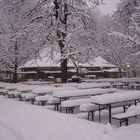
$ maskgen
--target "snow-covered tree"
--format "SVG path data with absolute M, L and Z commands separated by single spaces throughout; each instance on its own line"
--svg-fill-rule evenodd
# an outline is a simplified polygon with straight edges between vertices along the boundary
M 0 53 L 1 57 L 0 60 L 1 70 L 11 71 L 13 74 L 13 81 L 16 82 L 17 82 L 17 73 L 18 67 L 22 65 L 30 58 L 34 51 L 33 52 L 34 49 L 30 47 L 32 47 L 34 43 L 30 40 L 30 34 L 26 28 L 26 22 L 24 19 L 24 12 L 25 12 L 30 9 L 29 5 L 30 7 L 32 5 L 31 1 L 29 2 L 25 0 L 2 0 L 0 4 Z
M 127 59 L 127 63 L 131 63 L 132 66 L 133 64 L 133 69 L 138 68 L 140 65 L 140 64 L 137 60 L 140 56 L 140 1 L 138 0 L 121 0 L 120 4 L 118 5 L 117 10 L 114 14 L 113 17 L 113 29 L 111 34 L 114 35 L 118 36 L 121 38 L 125 39 L 127 43 L 126 43 L 125 47 L 127 52 L 129 49 L 129 52 L 127 56 L 125 56 Z M 134 62 L 138 62 L 137 64 Z
M 96 45 L 97 42 L 96 37 L 96 30 L 95 17 L 92 9 L 88 7 L 87 3 L 87 1 L 89 5 L 89 1 L 83 0 L 44 0 L 40 1 L 34 6 L 32 10 L 28 11 L 26 15 L 28 21 L 29 20 L 30 21 L 30 25 L 28 26 L 32 26 L 39 27 L 39 31 L 38 35 L 39 35 L 41 40 L 38 42 L 42 42 L 42 46 L 48 47 L 52 47 L 52 52 L 58 51 L 61 55 L 61 76 L 62 82 L 66 82 L 67 80 L 67 63 L 68 59 L 72 59 L 74 55 L 80 54 L 82 55 L 88 52 L 91 50 L 92 43 Z M 91 0 L 90 3 L 94 4 L 94 6 L 98 4 L 99 4 L 100 0 Z
M 118 5 L 117 9 L 111 17 L 112 19 L 107 21 L 107 23 L 104 19 L 104 25 L 102 25 L 102 21 L 100 27 L 104 27 L 100 33 L 102 33 L 100 38 L 101 42 L 99 49 L 99 53 L 109 60 L 110 62 L 114 64 L 119 68 L 120 72 L 120 77 L 121 75 L 122 69 L 126 69 L 127 64 L 129 64 L 132 66 L 129 68 L 133 69 L 137 69 L 140 65 L 139 61 L 140 51 L 140 29 L 139 31 L 140 25 L 140 1 L 138 0 L 121 0 L 121 1 Z M 106 25 L 108 26 L 103 26 Z

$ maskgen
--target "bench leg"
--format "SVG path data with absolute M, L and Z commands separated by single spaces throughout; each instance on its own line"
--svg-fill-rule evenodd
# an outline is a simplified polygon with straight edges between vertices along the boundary
M 126 108 L 127 107 L 123 106 L 123 111 L 126 112 Z
M 54 108 L 56 111 L 59 111 L 59 106 L 60 105 L 56 104 L 55 103 Z
M 126 126 L 128 126 L 128 118 L 126 118 Z
M 101 123 L 101 108 L 99 104 L 99 123 Z
M 109 111 L 109 122 L 111 125 L 111 120 L 112 116 L 110 115 L 112 115 L 111 110 L 111 105 L 112 104 L 108 105 Z
M 66 108 L 66 115 L 68 112 L 68 108 Z
M 34 105 L 34 99 L 30 99 L 31 104 Z
M 70 108 L 70 113 L 73 114 L 74 112 L 74 108 Z
M 127 118 L 120 120 L 120 127 L 122 126 L 122 122 L 123 124 L 124 122 L 125 126 L 128 126 L 128 118 Z
M 58 111 L 62 112 L 62 107 L 60 105 L 60 110 Z
M 90 115 L 93 122 L 94 120 L 95 112 L 93 111 L 89 112 L 88 113 L 88 120 L 90 120 Z

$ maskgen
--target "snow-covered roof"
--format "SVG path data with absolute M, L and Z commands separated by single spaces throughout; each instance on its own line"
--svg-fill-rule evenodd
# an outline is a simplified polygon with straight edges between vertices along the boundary
M 36 59 L 28 61 L 23 67 L 25 68 L 38 67 L 60 67 L 60 59 L 53 59 L 49 58 L 49 60 L 47 57 L 43 57 L 43 58 Z M 116 67 L 116 66 L 108 62 L 103 58 L 100 56 L 96 57 L 94 60 L 90 60 L 90 62 L 82 63 L 82 67 L 101 67 L 101 68 L 105 67 L 109 67 L 113 68 L 111 67 Z M 74 67 L 74 64 L 72 62 L 68 62 L 68 67 Z
M 49 59 L 46 57 L 38 59 L 33 59 L 29 61 L 23 66 L 24 68 L 33 67 L 60 67 L 60 63 L 54 60 L 50 59 Z
M 112 69 L 103 70 L 106 72 L 119 72 L 119 69 L 117 68 L 110 68 Z
M 94 67 L 103 67 L 101 68 L 106 67 L 116 67 L 116 66 L 110 63 L 100 56 L 97 57 L 93 60 L 90 61 L 89 64 Z

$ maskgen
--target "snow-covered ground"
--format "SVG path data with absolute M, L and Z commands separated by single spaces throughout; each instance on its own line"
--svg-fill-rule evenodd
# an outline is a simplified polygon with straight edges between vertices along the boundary
M 87 114 L 83 113 L 75 114 L 66 114 L 58 112 L 53 110 L 53 106 L 43 106 L 31 105 L 30 103 L 22 101 L 18 101 L 17 99 L 10 99 L 0 95 L 0 140 L 94 140 L 134 140 L 134 139 L 138 140 L 140 137 L 140 118 L 136 119 L 134 118 L 130 119 L 130 121 L 129 126 L 125 127 L 126 126 L 119 128 L 119 123 L 116 119 L 112 123 L 112 125 L 108 124 L 108 113 L 105 111 L 102 112 L 102 123 L 98 124 L 98 111 L 96 114 L 95 118 L 95 122 L 89 121 L 87 119 Z M 112 113 L 114 114 L 117 112 L 122 112 L 122 110 L 120 109 L 114 109 Z

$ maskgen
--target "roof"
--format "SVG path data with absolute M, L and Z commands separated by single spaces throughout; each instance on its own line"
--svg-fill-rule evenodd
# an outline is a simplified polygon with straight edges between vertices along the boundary
M 100 68 L 107 67 L 112 67 L 110 68 L 115 67 L 116 67 L 116 66 L 110 63 L 100 56 L 96 57 L 93 61 L 88 62 L 94 67 L 102 67 Z
M 46 57 L 42 57 L 44 58 L 34 59 L 29 61 L 21 68 L 25 68 L 38 67 L 58 67 L 62 66 L 60 64 L 60 60 L 58 59 L 53 59 L 49 58 L 49 59 Z M 90 60 L 90 62 L 82 63 L 82 67 L 99 67 L 103 68 L 104 67 L 108 67 L 112 68 L 116 67 L 116 66 L 108 62 L 103 58 L 100 56 L 96 57 L 94 60 Z M 68 62 L 68 67 L 74 67 L 74 64 L 72 62 Z

